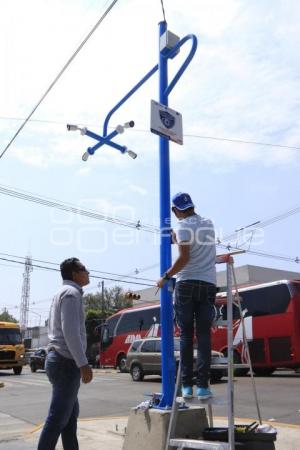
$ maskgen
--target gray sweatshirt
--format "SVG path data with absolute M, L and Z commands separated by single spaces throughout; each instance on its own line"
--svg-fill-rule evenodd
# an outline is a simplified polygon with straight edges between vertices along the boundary
M 85 352 L 87 347 L 85 323 L 85 316 L 83 307 L 82 288 L 73 281 L 65 280 L 62 287 L 53 299 L 50 311 L 49 320 L 48 333 L 50 342 L 47 348 L 54 348 L 58 353 L 67 358 L 75 360 L 77 368 L 88 364 Z

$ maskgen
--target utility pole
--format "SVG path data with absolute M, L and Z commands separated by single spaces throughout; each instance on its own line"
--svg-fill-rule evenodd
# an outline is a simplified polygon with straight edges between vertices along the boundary
M 168 105 L 168 99 L 170 94 L 193 58 L 197 48 L 197 39 L 195 35 L 190 34 L 181 39 L 172 33 L 168 32 L 167 23 L 164 21 L 159 23 L 159 62 L 110 110 L 105 119 L 103 126 L 103 137 L 77 125 L 67 124 L 67 130 L 77 130 L 98 142 L 94 146 L 87 149 L 82 158 L 85 162 L 97 150 L 104 145 L 108 145 L 118 150 L 122 153 L 127 153 L 131 158 L 135 159 L 137 155 L 125 146 L 121 146 L 112 141 L 114 137 L 123 132 L 125 128 L 131 128 L 135 125 L 133 121 L 127 122 L 123 125 L 118 125 L 115 130 L 108 134 L 108 125 L 113 114 L 152 76 L 159 70 L 159 104 L 164 110 L 159 111 L 161 123 L 158 129 L 157 127 L 150 130 L 159 135 L 159 161 L 160 195 L 160 270 L 161 276 L 170 267 L 172 259 L 171 254 L 170 198 L 170 182 L 169 139 L 173 134 L 162 132 L 162 124 L 169 129 L 173 127 L 175 120 L 173 116 L 171 122 L 163 123 L 162 117 Z M 161 290 L 160 300 L 161 306 L 162 362 L 162 385 L 163 391 L 159 406 L 164 409 L 172 406 L 175 386 L 175 371 L 173 335 L 173 309 L 171 293 L 166 285 Z M 192 48 L 171 82 L 168 84 L 168 60 L 173 59 L 178 53 L 180 49 L 188 41 L 192 41 Z M 182 141 L 171 139 L 178 143 L 182 143 Z
M 101 304 L 102 308 L 102 314 L 104 314 L 104 280 L 102 280 L 101 283 L 101 298 L 102 306 Z
M 31 273 L 33 269 L 31 256 L 28 255 L 25 260 L 25 269 L 23 275 L 22 294 L 21 298 L 20 311 L 20 327 L 22 331 L 23 332 L 24 332 L 28 325 L 28 315 L 30 295 L 30 273 Z

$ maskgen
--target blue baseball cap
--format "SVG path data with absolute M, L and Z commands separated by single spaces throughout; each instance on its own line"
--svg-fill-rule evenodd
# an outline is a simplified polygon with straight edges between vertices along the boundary
M 188 193 L 184 193 L 180 192 L 176 194 L 175 194 L 172 199 L 173 206 L 177 208 L 178 210 L 183 211 L 189 208 L 194 207 L 194 205 L 190 196 Z

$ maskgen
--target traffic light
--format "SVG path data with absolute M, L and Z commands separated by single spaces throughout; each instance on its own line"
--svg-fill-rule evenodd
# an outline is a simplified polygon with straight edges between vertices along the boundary
M 133 292 L 126 292 L 125 294 L 125 298 L 127 299 L 131 299 L 138 300 L 142 297 L 138 294 L 134 294 Z

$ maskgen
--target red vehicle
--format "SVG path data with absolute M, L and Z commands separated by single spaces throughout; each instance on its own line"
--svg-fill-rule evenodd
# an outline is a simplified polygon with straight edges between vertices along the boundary
M 243 314 L 253 367 L 256 374 L 269 375 L 279 368 L 300 368 L 300 281 L 279 281 L 239 289 Z M 126 371 L 126 355 L 130 345 L 134 340 L 149 336 L 160 336 L 160 306 L 158 302 L 147 306 L 136 307 L 122 310 L 110 317 L 101 328 L 101 339 L 100 366 L 118 367 L 122 371 Z M 233 306 L 235 358 L 236 362 L 245 362 L 241 323 L 238 307 Z M 227 327 L 219 326 L 212 329 L 212 349 L 226 354 L 227 338 Z M 226 293 L 218 293 L 216 303 L 217 315 L 226 321 Z M 238 369 L 238 374 L 244 374 L 248 369 Z M 178 329 L 174 328 L 174 335 L 178 335 Z

